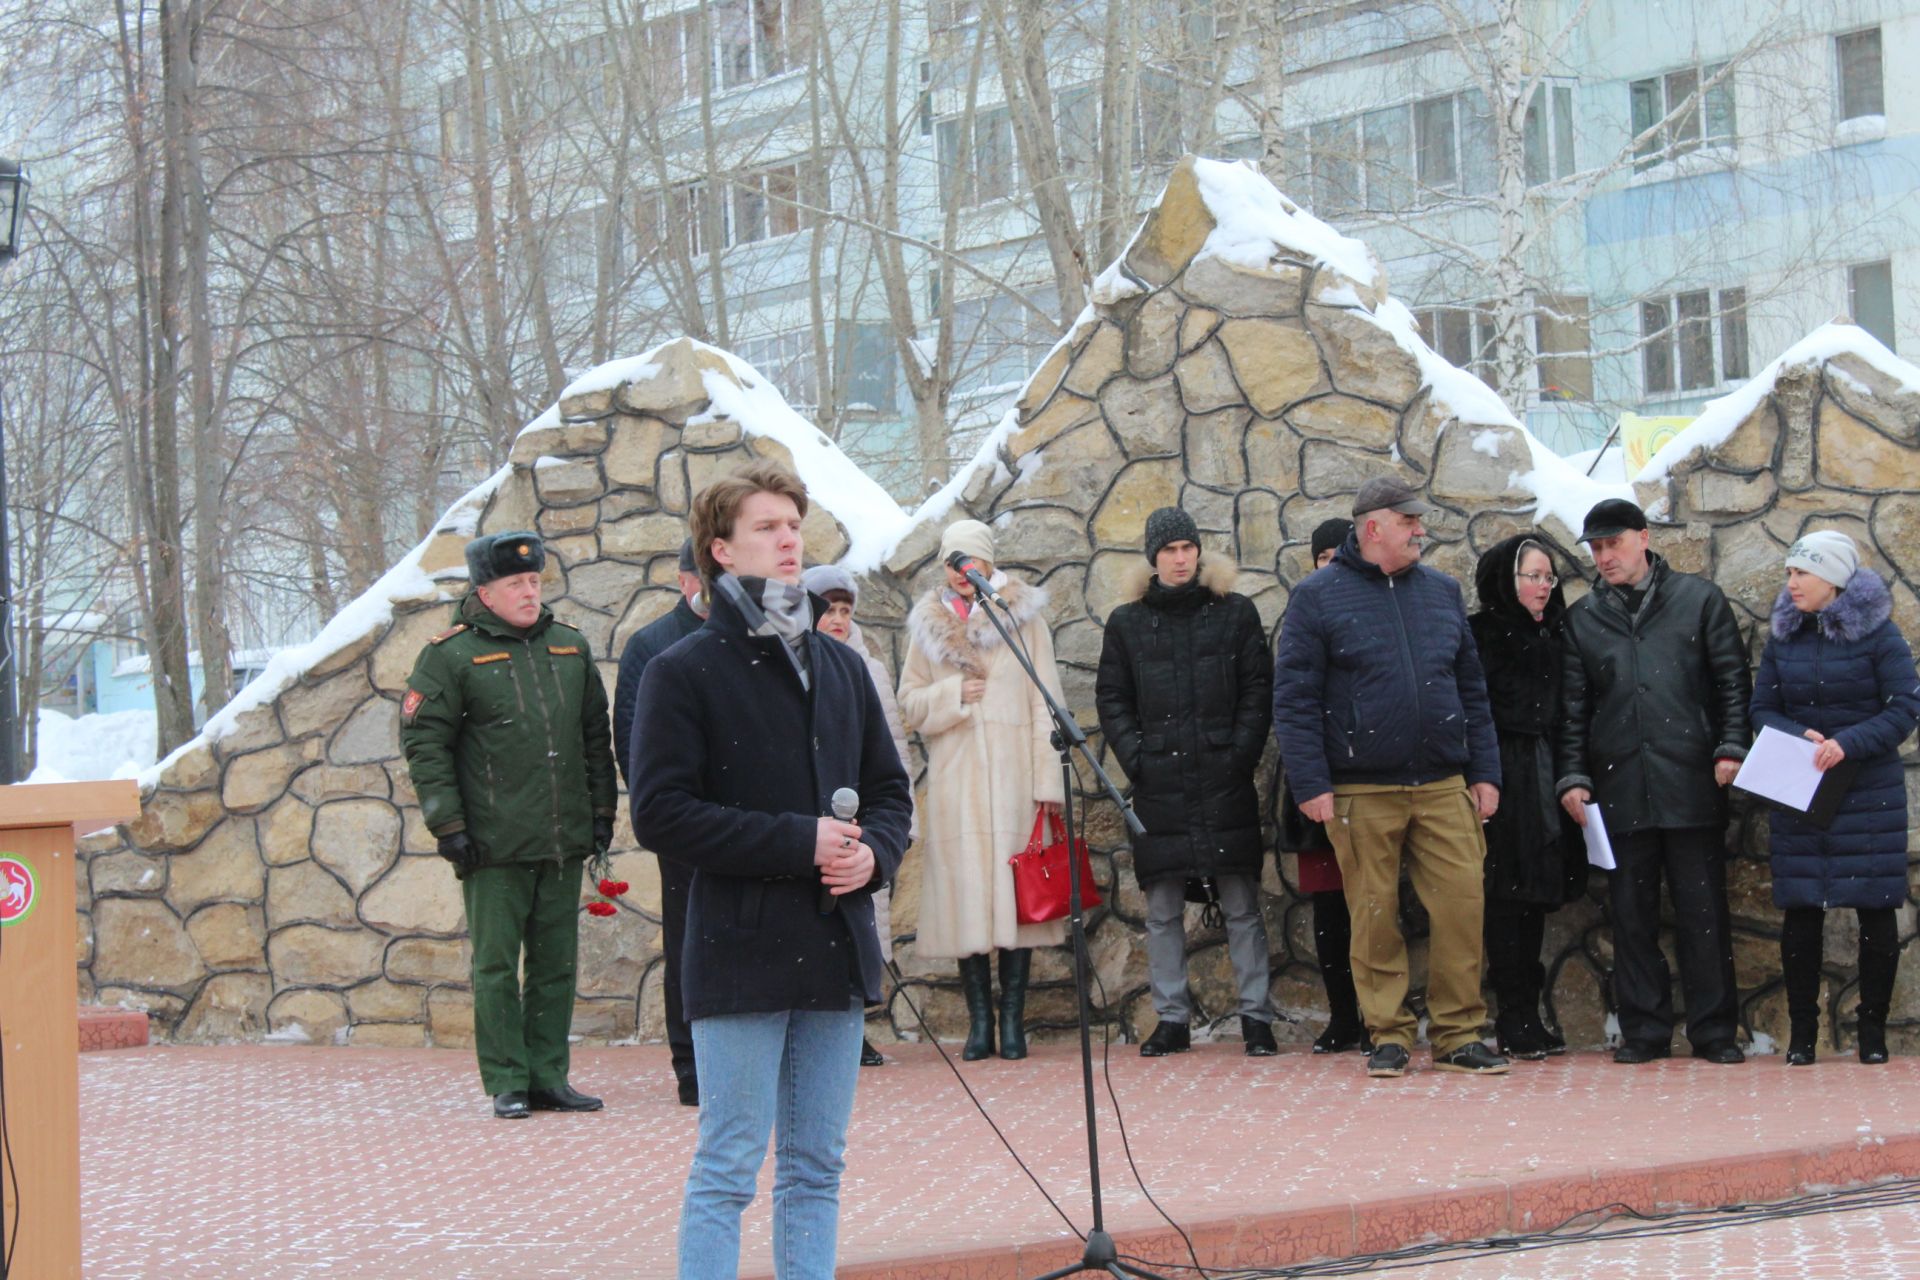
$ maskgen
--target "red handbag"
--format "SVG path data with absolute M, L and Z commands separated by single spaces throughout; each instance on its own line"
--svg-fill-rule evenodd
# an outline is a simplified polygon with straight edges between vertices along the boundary
M 1009 859 L 1014 879 L 1017 921 L 1022 924 L 1044 923 L 1068 917 L 1070 911 L 1069 852 L 1065 829 L 1061 819 L 1042 807 L 1036 813 L 1033 829 L 1025 849 Z M 1077 839 L 1073 842 L 1071 862 L 1079 868 L 1082 909 L 1089 909 L 1103 902 L 1091 872 L 1086 842 Z M 1051 841 L 1045 829 L 1050 826 Z

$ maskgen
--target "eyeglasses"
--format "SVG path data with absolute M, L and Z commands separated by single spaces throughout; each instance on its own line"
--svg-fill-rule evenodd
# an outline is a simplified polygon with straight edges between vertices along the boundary
M 1551 588 L 1557 585 L 1560 579 L 1554 573 L 1521 573 L 1516 575 L 1517 579 L 1529 582 L 1535 585 Z

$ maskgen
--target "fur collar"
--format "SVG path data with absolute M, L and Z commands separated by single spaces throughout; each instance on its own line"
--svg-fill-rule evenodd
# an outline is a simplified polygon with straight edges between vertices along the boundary
M 911 642 L 933 661 L 958 669 L 976 677 L 984 676 L 986 668 L 981 655 L 1002 644 L 1000 636 L 981 609 L 976 607 L 964 621 L 941 598 L 941 586 L 936 586 L 922 596 L 908 616 L 907 627 Z M 1022 626 L 1041 615 L 1049 599 L 1046 590 L 1010 577 L 998 591 L 1007 602 L 1015 625 Z
M 1891 594 L 1883 579 L 1871 569 L 1863 566 L 1856 571 L 1849 583 L 1826 608 L 1813 615 L 1806 614 L 1795 607 L 1787 590 L 1782 589 L 1772 609 L 1771 632 L 1775 638 L 1784 640 L 1805 624 L 1809 618 L 1816 620 L 1820 633 L 1830 640 L 1858 641 L 1876 629 L 1890 617 L 1892 609 Z
M 1237 581 L 1239 565 L 1231 559 L 1202 552 L 1199 565 L 1198 579 L 1201 585 L 1215 596 L 1223 598 L 1232 592 Z M 1143 600 L 1155 575 L 1154 566 L 1143 557 L 1123 571 L 1120 584 L 1120 598 L 1124 604 Z

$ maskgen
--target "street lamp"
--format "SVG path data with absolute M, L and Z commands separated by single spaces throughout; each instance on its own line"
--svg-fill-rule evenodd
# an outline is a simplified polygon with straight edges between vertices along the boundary
M 4 406 L 0 404 L 0 786 L 18 781 L 16 746 L 18 739 L 17 675 L 13 649 L 10 553 L 5 468 Z M 25 225 L 30 177 L 21 163 L 0 156 L 0 266 L 17 257 Z
M 0 156 L 0 263 L 17 256 L 21 234 L 24 228 L 30 182 L 26 170 L 15 161 Z

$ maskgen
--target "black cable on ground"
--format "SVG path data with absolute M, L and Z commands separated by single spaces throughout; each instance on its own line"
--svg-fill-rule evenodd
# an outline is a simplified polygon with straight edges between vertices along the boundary
M 1020 1157 L 1015 1147 L 994 1121 L 984 1105 L 973 1091 L 945 1048 L 927 1023 L 922 1011 L 907 993 L 908 983 L 894 961 L 888 960 L 887 966 L 894 979 L 896 993 L 906 1002 L 922 1032 L 940 1055 L 969 1099 L 1019 1168 L 1026 1175 L 1049 1205 L 1076 1237 L 1084 1241 L 1086 1237 L 1061 1207 L 1037 1176 Z

